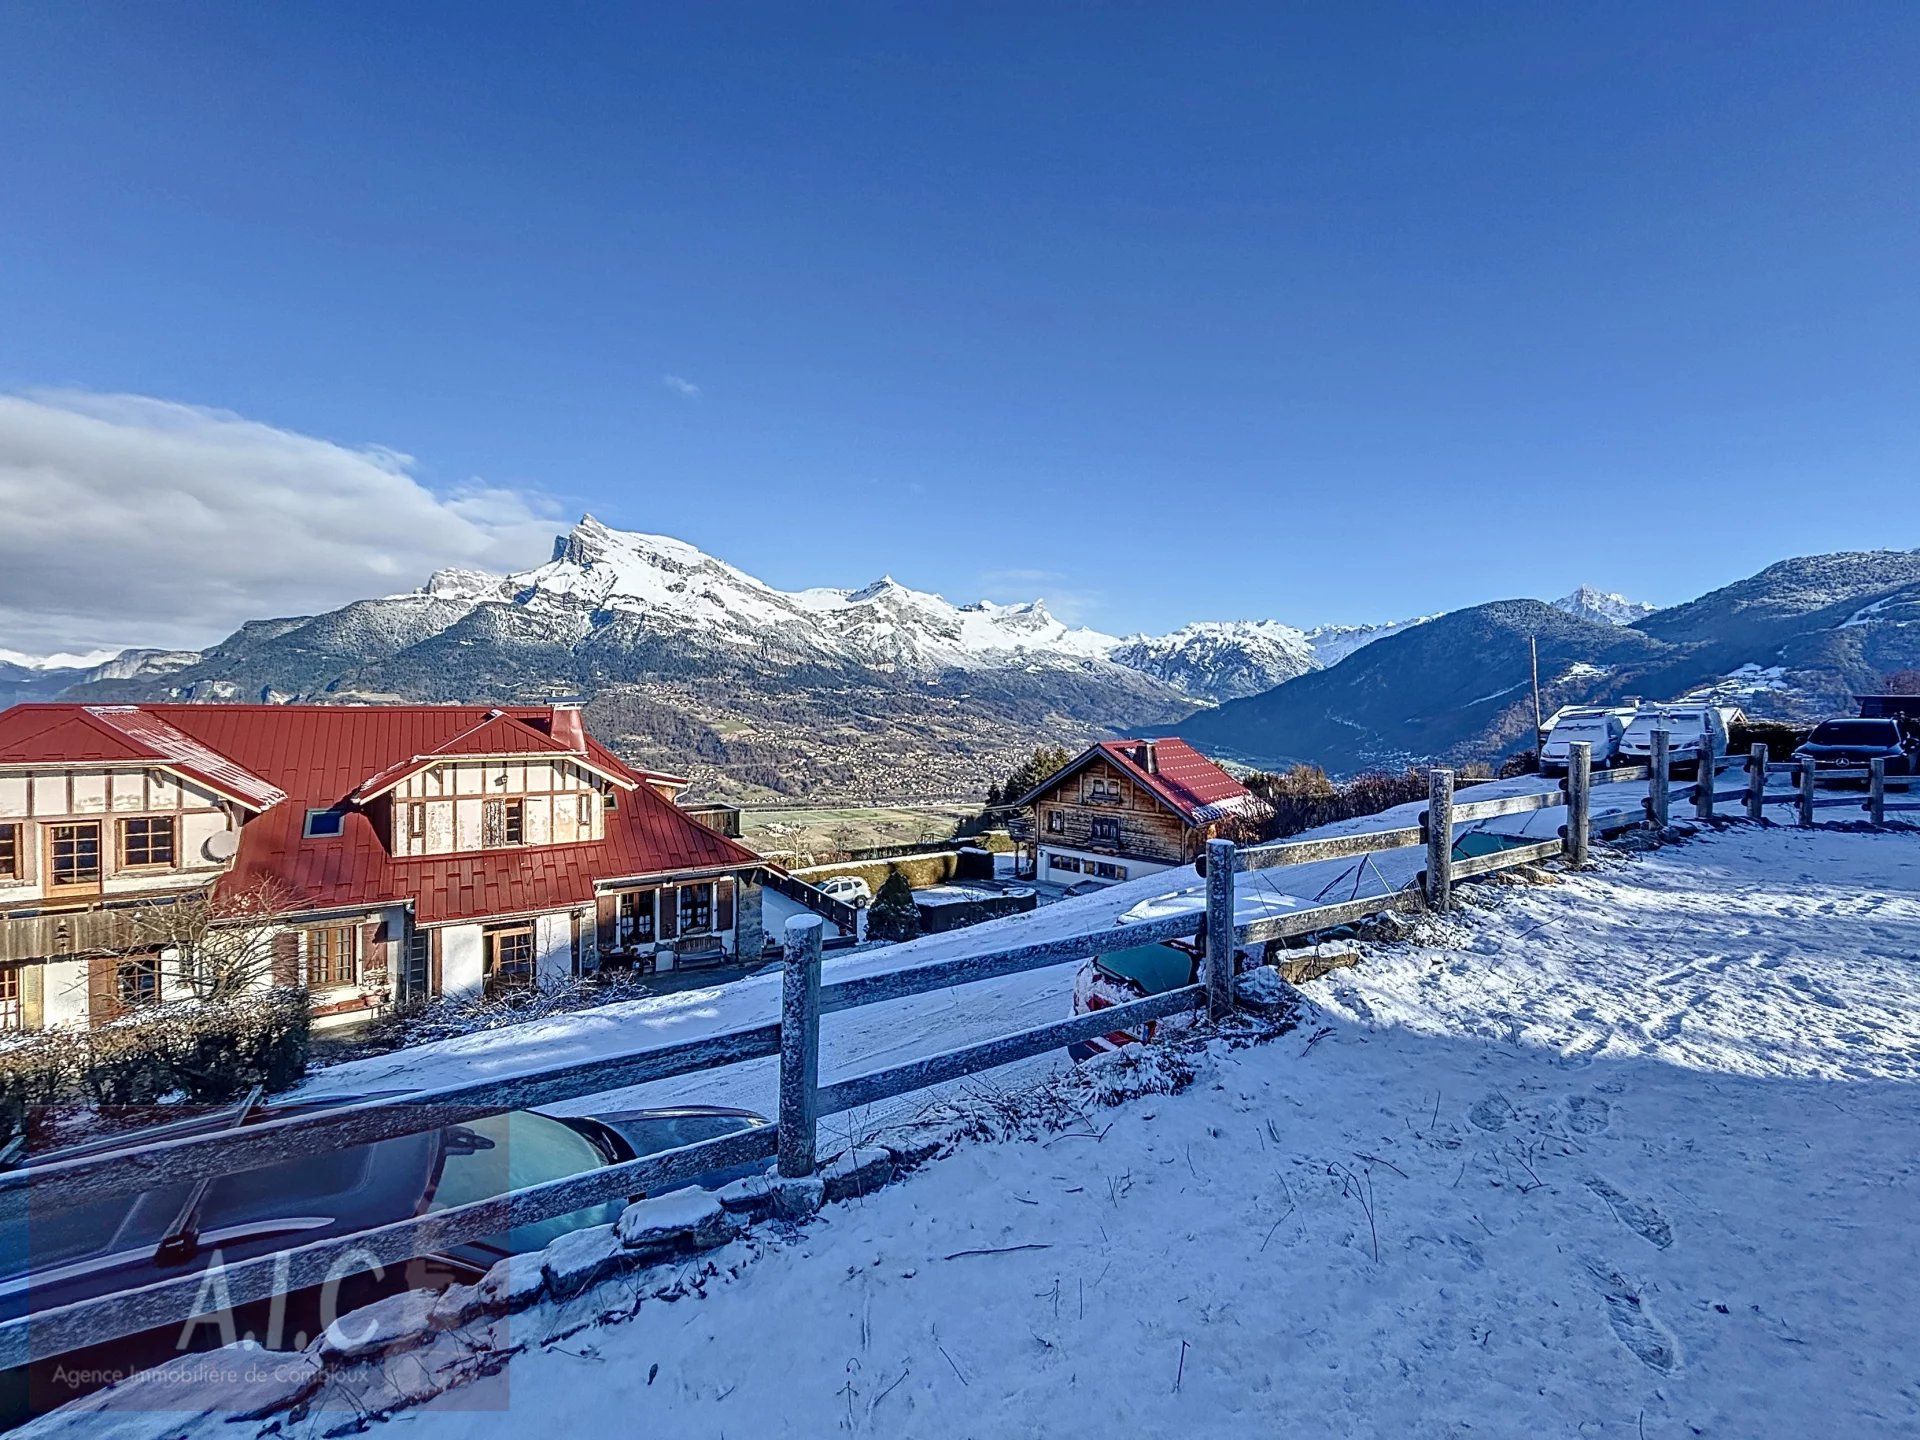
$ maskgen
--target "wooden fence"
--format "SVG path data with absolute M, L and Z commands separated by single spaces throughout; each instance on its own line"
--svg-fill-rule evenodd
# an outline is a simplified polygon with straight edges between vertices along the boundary
M 1216 1021 L 1233 1013 L 1234 950 L 1317 933 L 1383 912 L 1449 907 L 1454 882 L 1551 857 L 1587 865 L 1589 833 L 1667 822 L 1675 794 L 1693 793 L 1696 815 L 1711 819 L 1718 804 L 1740 800 L 1752 816 L 1768 804 L 1795 803 L 1805 824 L 1822 808 L 1855 805 L 1881 820 L 1888 810 L 1920 810 L 1920 802 L 1886 800 L 1889 789 L 1910 793 L 1913 778 L 1770 764 L 1766 758 L 1704 756 L 1692 785 L 1671 784 L 1667 737 L 1659 734 L 1652 766 L 1594 772 L 1587 745 L 1574 745 L 1568 777 L 1555 789 L 1456 804 L 1452 772 L 1434 770 L 1429 803 L 1416 825 L 1239 850 L 1227 841 L 1212 841 L 1199 868 L 1205 878 L 1204 909 L 1131 924 L 1109 925 L 985 953 L 826 983 L 820 973 L 823 921 L 813 915 L 787 922 L 780 1019 L 664 1046 L 292 1116 L 0 1173 L 0 1203 L 18 1216 L 297 1159 L 307 1154 L 455 1125 L 495 1113 L 575 1099 L 745 1061 L 779 1056 L 779 1124 L 709 1140 L 428 1214 L 223 1266 L 220 1286 L 198 1269 L 109 1297 L 29 1313 L 0 1325 L 0 1369 L 187 1320 L 206 1311 L 209 1293 L 231 1307 L 407 1260 L 593 1206 L 673 1186 L 715 1169 L 776 1158 L 780 1174 L 799 1177 L 815 1170 L 820 1119 L 1203 1006 Z M 1197 934 L 1203 936 L 1203 982 L 822 1085 L 818 1078 L 822 1016 Z M 1237 923 L 1235 878 L 1243 873 L 1424 846 L 1427 862 L 1414 882 L 1396 889 Z M 1565 806 L 1570 821 L 1549 839 L 1516 841 L 1483 855 L 1455 859 L 1458 827 Z M 1606 785 L 1645 780 L 1652 793 L 1636 810 L 1591 824 L 1593 795 Z M 1866 779 L 1867 797 L 1823 798 L 1814 793 L 1820 781 Z M 1749 777 L 1738 789 L 1720 791 L 1719 776 L 1741 764 Z M 1793 772 L 1792 794 L 1768 793 L 1766 776 Z

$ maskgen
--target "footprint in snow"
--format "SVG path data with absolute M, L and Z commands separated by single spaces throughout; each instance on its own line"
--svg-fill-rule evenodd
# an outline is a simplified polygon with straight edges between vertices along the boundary
M 1602 1261 L 1589 1259 L 1583 1263 L 1607 1307 L 1609 1321 L 1616 1336 L 1642 1363 L 1663 1374 L 1672 1374 L 1679 1366 L 1678 1346 L 1674 1336 L 1651 1316 L 1635 1287 Z
M 1590 1135 L 1606 1132 L 1610 1124 L 1611 1106 L 1604 1100 L 1596 1097 L 1576 1096 L 1567 1100 L 1567 1125 L 1575 1134 Z
M 1657 1248 L 1664 1249 L 1672 1245 L 1674 1237 L 1671 1225 L 1663 1214 L 1651 1204 L 1633 1199 L 1598 1175 L 1588 1175 L 1583 1181 L 1587 1188 L 1606 1202 L 1617 1219 Z
M 1490 1095 L 1476 1102 L 1469 1108 L 1468 1119 L 1475 1127 L 1488 1132 L 1497 1132 L 1504 1129 L 1515 1117 L 1511 1106 L 1503 1095 Z

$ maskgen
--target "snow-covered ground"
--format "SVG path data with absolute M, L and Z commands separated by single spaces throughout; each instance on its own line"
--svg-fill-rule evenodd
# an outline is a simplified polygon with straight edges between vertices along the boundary
M 500 1376 L 398 1421 L 423 1438 L 566 1434 L 977 1436 L 1067 1434 L 1731 1437 L 1920 1434 L 1920 1161 L 1920 836 L 1739 828 L 1623 860 L 1553 886 L 1471 887 L 1475 903 L 1417 944 L 1382 949 L 1312 991 L 1321 1011 L 1276 1043 L 1210 1054 L 1188 1092 L 1131 1102 L 1065 1134 L 967 1146 L 867 1200 L 831 1209 L 790 1243 L 740 1242 L 714 1256 L 723 1267 L 760 1249 L 733 1280 L 516 1359 Z
M 780 979 L 770 975 L 560 1015 L 503 1030 L 489 1031 L 327 1068 L 307 1083 L 305 1094 L 349 1094 L 463 1083 L 765 1023 L 777 1014 Z M 1069 1013 L 1074 965 L 1069 964 L 824 1017 L 821 1076 L 827 1082 L 1059 1019 Z M 824 961 L 823 978 L 828 982 L 1112 926 L 1133 905 L 1180 890 L 1202 891 L 1197 875 L 1184 870 L 1152 875 L 976 927 Z M 1241 881 L 1270 895 L 1333 901 L 1398 889 L 1415 878 L 1425 851 L 1409 847 L 1368 857 L 1259 871 Z M 777 1061 L 768 1059 L 582 1099 L 550 1108 L 576 1114 L 616 1105 L 698 1103 L 747 1107 L 771 1114 L 777 1089 Z M 1312 831 L 1315 837 L 1413 825 L 1422 806 L 1418 802 Z M 1489 821 L 1484 828 L 1536 838 L 1551 837 L 1566 820 L 1563 808 Z M 1644 784 L 1597 787 L 1593 807 L 1596 826 L 1619 812 L 1638 811 L 1647 789 Z M 1475 786 L 1460 798 L 1483 799 L 1544 789 L 1551 783 L 1530 777 Z M 867 1126 L 923 1106 L 924 1092 L 828 1126 Z M 1049 1056 L 996 1073 L 997 1082 L 1036 1077 L 1066 1062 Z

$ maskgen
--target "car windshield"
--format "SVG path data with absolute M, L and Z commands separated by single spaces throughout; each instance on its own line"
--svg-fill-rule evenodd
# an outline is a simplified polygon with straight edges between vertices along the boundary
M 447 1130 L 447 1152 L 428 1208 L 441 1211 L 503 1194 L 510 1191 L 600 1168 L 608 1163 L 607 1158 L 584 1134 L 557 1120 L 528 1111 L 515 1111 L 478 1120 Z M 616 1200 L 544 1221 L 527 1224 L 483 1242 L 490 1249 L 517 1254 L 539 1249 L 570 1231 L 617 1220 L 626 1202 Z
M 621 1123 L 621 1133 L 640 1155 L 650 1155 L 716 1138 L 750 1128 L 755 1121 L 745 1115 L 690 1113 L 686 1114 L 665 1114 Z
M 1817 727 L 1810 738 L 1810 743 L 1826 745 L 1890 746 L 1897 743 L 1897 727 L 1893 722 L 1881 720 L 1856 719 L 1824 722 Z
M 1184 952 L 1167 945 L 1148 945 L 1100 955 L 1095 958 L 1096 967 L 1109 976 L 1132 982 L 1149 996 L 1183 987 L 1193 982 L 1194 961 Z

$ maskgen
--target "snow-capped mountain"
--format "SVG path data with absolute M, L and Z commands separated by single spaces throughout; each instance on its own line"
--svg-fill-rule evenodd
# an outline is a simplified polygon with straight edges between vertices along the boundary
M 12 650 L 0 650 L 0 707 L 22 702 L 54 699 L 73 686 L 99 680 L 126 680 L 141 676 L 158 676 L 198 660 L 198 652 L 131 649 L 116 653 L 106 652 L 84 655 L 27 656 Z
M 1196 622 L 1163 636 L 1134 635 L 1118 643 L 1109 653 L 1111 660 L 1154 677 L 1191 696 L 1218 702 L 1261 693 L 1311 670 L 1319 663 L 1308 634 L 1278 621 Z
M 1605 624 L 1632 625 L 1656 612 L 1660 608 L 1650 603 L 1632 600 L 1617 592 L 1603 592 L 1591 586 L 1581 585 L 1569 594 L 1552 602 L 1553 607 L 1577 618 Z

